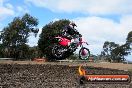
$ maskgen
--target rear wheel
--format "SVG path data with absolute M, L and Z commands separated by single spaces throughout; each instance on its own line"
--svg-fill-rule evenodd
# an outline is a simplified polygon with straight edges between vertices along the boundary
M 54 45 L 52 49 L 52 55 L 55 59 L 59 59 L 59 60 L 63 59 L 64 55 L 64 51 L 65 52 L 63 47 L 60 45 Z
M 88 48 L 83 47 L 83 49 L 82 47 L 79 51 L 79 58 L 83 60 L 85 60 L 89 59 L 90 55 L 90 52 Z
M 53 44 L 52 46 L 48 47 L 47 52 L 48 50 L 46 57 L 47 55 L 48 60 L 51 61 L 62 60 L 67 58 L 74 53 L 72 52 L 68 50 L 69 51 L 65 50 L 66 49 L 62 46 L 57 44 Z

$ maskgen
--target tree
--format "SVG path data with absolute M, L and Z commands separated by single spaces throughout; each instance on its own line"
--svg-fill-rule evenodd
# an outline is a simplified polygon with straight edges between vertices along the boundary
M 130 31 L 127 36 L 126 41 L 127 50 L 131 52 L 132 50 L 132 31 Z
M 3 33 L 1 33 L 0 38 L 2 42 L 2 44 L 4 48 L 8 52 L 5 56 L 5 57 L 20 58 L 26 58 L 25 55 L 25 54 L 28 50 L 29 46 L 26 43 L 28 42 L 28 38 L 30 35 L 30 33 L 34 33 L 35 35 L 37 34 L 39 30 L 36 28 L 38 24 L 38 20 L 34 17 L 33 17 L 30 15 L 26 13 L 24 16 L 20 17 L 15 17 L 12 22 L 7 25 L 9 26 L 7 26 L 3 29 Z
M 128 52 L 128 47 L 130 47 L 126 44 L 116 47 L 113 51 L 112 49 L 112 52 L 111 52 L 114 57 L 113 58 L 114 61 L 120 62 L 125 61 L 124 55 L 125 56 L 126 56 L 131 52 Z
M 2 44 L 0 44 L 0 58 L 4 57 L 4 49 Z
M 132 43 L 132 31 L 130 31 L 127 36 L 127 40 L 126 38 L 127 42 L 128 43 Z
M 29 58 L 34 59 L 34 58 L 38 58 L 42 57 L 43 54 L 42 53 L 38 47 L 39 46 L 32 46 L 34 47 L 29 47 Z
M 42 33 L 40 35 L 38 43 L 38 46 L 44 55 L 49 56 L 51 51 L 50 50 L 51 47 L 53 43 L 52 41 L 53 37 L 54 37 L 61 34 L 62 30 L 64 26 L 69 24 L 71 22 L 69 20 L 63 19 L 58 21 L 52 22 L 51 22 L 43 27 L 42 29 Z
M 129 55 L 130 54 L 131 54 L 132 49 L 131 45 L 132 47 L 132 31 L 130 31 L 127 36 L 126 41 L 126 43 L 122 45 L 119 46 L 119 44 L 115 44 L 114 42 L 110 42 L 106 41 L 103 46 L 103 52 L 102 50 L 101 55 L 107 57 L 107 59 L 110 59 L 117 62 L 120 62 L 125 60 L 125 56 Z
M 111 61 L 111 59 L 112 61 L 114 57 L 115 59 L 115 55 L 111 52 L 120 45 L 116 44 L 113 42 L 106 41 L 103 46 L 103 51 L 100 53 L 103 55 L 107 58 L 107 60 Z

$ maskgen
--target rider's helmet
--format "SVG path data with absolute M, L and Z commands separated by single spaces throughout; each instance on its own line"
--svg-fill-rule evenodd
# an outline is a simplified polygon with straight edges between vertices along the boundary
M 77 28 L 77 26 L 73 21 L 69 23 L 69 25 L 73 30 L 76 25 Z

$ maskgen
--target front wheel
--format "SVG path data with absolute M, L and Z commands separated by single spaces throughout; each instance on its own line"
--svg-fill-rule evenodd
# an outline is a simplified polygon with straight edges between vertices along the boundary
M 88 48 L 82 47 L 79 51 L 79 58 L 83 60 L 85 60 L 89 59 L 90 56 L 90 52 Z

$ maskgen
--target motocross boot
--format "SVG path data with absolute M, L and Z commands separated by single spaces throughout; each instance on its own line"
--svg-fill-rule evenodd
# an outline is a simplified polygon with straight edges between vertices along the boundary
M 77 44 L 72 42 L 69 46 L 69 49 L 72 53 L 73 52 L 77 49 Z

